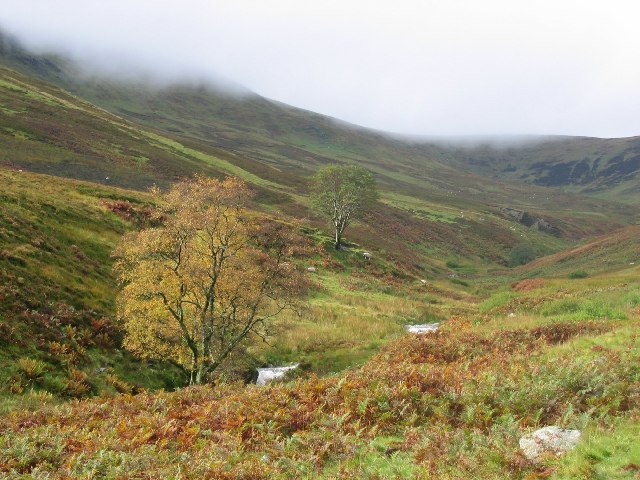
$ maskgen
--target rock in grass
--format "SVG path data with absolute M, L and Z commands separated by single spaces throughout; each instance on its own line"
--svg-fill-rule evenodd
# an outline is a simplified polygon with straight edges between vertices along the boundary
M 296 368 L 300 365 L 295 363 L 294 365 L 281 367 L 276 367 L 258 368 L 258 377 L 255 385 L 263 386 L 272 381 L 276 379 L 284 377 L 287 372 Z
M 581 434 L 580 430 L 573 430 L 565 429 L 555 426 L 547 426 L 521 438 L 519 441 L 520 448 L 525 456 L 531 461 L 536 462 L 546 455 L 551 454 L 559 456 L 575 448 L 579 441 Z

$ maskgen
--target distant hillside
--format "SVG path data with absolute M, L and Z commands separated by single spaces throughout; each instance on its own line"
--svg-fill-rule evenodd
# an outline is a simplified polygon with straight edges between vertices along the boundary
M 461 147 L 450 144 L 446 147 L 457 164 L 468 167 L 478 174 L 498 178 L 525 182 L 543 186 L 558 187 L 566 191 L 577 192 L 637 204 L 640 199 L 640 137 L 606 139 L 583 137 L 559 137 L 534 138 L 507 146 L 488 143 L 472 147 Z
M 562 247 L 542 233 L 519 232 L 517 222 L 502 213 L 502 208 L 516 208 L 546 220 L 559 229 L 561 237 L 573 239 L 604 232 L 635 220 L 635 215 L 621 205 L 561 193 L 553 189 L 534 187 L 486 178 L 435 160 L 416 146 L 371 131 L 342 124 L 322 116 L 273 102 L 250 93 L 238 98 L 210 88 L 185 85 L 160 89 L 144 85 L 83 76 L 64 58 L 31 54 L 6 37 L 0 43 L 0 61 L 11 68 L 0 68 L 0 162 L 4 165 L 111 185 L 142 189 L 154 183 L 164 184 L 200 171 L 215 176 L 231 174 L 244 178 L 258 189 L 261 205 L 300 216 L 313 216 L 306 208 L 306 178 L 321 165 L 331 162 L 356 162 L 374 171 L 382 190 L 386 213 L 354 231 L 355 237 L 392 252 L 410 265 L 421 265 L 424 253 L 416 254 L 417 250 L 454 252 L 465 257 L 481 255 L 494 261 L 505 257 L 511 247 L 529 235 L 528 241 L 544 244 L 543 252 Z M 392 237 L 398 231 L 405 231 L 402 244 Z
M 579 271 L 583 271 L 589 274 L 622 270 L 636 269 L 640 268 L 640 226 L 630 226 L 596 238 L 577 247 L 559 252 L 536 260 L 518 269 L 528 275 L 549 275 L 553 276 L 564 275 Z

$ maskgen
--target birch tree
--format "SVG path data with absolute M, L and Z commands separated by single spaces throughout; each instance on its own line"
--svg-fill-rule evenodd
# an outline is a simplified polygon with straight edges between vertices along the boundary
M 373 175 L 367 170 L 362 167 L 354 165 L 329 165 L 318 170 L 313 178 L 312 203 L 315 209 L 330 220 L 334 229 L 334 245 L 336 249 L 340 249 L 343 235 L 345 230 L 353 220 L 362 216 L 375 202 L 378 196 Z
M 251 336 L 267 337 L 271 320 L 285 309 L 293 305 L 304 289 L 302 276 L 288 260 L 294 241 L 293 227 L 259 218 L 246 209 L 251 192 L 241 180 L 231 178 L 221 181 L 198 176 L 195 180 L 182 182 L 160 197 L 160 206 L 155 213 L 156 226 L 126 235 L 114 253 L 116 258 L 115 269 L 120 287 L 117 299 L 119 313 L 125 328 L 125 347 L 142 357 L 168 360 L 183 369 L 191 384 L 203 383 L 241 343 Z

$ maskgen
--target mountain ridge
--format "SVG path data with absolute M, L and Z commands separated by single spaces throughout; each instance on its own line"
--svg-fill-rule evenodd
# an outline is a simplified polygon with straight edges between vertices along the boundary
M 373 130 L 262 97 L 254 93 L 232 95 L 212 85 L 195 82 L 157 87 L 144 82 L 119 81 L 103 76 L 80 75 L 73 62 L 58 55 L 34 55 L 5 34 L 0 41 L 0 61 L 25 73 L 35 75 L 116 114 L 155 129 L 193 139 L 244 157 L 301 175 L 307 176 L 320 165 L 334 161 L 359 163 L 381 174 L 394 169 L 399 172 L 404 183 L 435 181 L 440 177 L 466 171 L 490 179 L 560 188 L 564 190 L 634 204 L 640 201 L 640 137 L 601 139 L 591 137 L 535 136 L 495 137 L 487 140 L 475 136 L 451 139 L 421 138 Z

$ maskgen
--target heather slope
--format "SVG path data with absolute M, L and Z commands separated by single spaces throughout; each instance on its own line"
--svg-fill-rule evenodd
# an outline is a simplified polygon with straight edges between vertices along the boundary
M 0 469 L 11 478 L 24 474 L 47 474 L 52 478 L 133 475 L 163 478 L 179 475 L 185 478 L 485 478 L 574 478 L 578 471 L 581 478 L 634 478 L 638 449 L 625 447 L 638 423 L 638 287 L 633 276 L 626 276 L 614 301 L 617 313 L 585 312 L 582 319 L 566 312 L 554 318 L 544 315 L 544 308 L 558 303 L 557 295 L 578 299 L 587 294 L 593 303 L 613 301 L 591 284 L 565 290 L 563 282 L 553 282 L 543 289 L 519 294 L 521 309 L 516 317 L 505 316 L 500 308 L 450 318 L 439 333 L 417 336 L 408 335 L 389 344 L 362 368 L 323 378 L 314 378 L 263 388 L 224 385 L 187 389 L 171 394 L 122 395 L 12 415 L 1 420 Z M 562 460 L 548 457 L 538 464 L 528 462 L 518 450 L 518 437 L 540 426 L 554 424 L 582 430 L 583 438 L 577 451 Z M 604 449 L 608 455 L 591 455 L 596 449 Z
M 94 394 L 102 390 L 130 390 L 135 387 L 156 388 L 171 388 L 181 382 L 173 368 L 139 361 L 120 348 L 122 333 L 114 315 L 114 283 L 111 273 L 111 251 L 123 233 L 132 226 L 129 222 L 115 215 L 110 209 L 124 204 L 143 209 L 149 199 L 143 194 L 24 172 L 0 169 L 1 194 L 0 211 L 0 328 L 3 340 L 0 346 L 0 376 L 2 380 L 0 410 L 20 401 L 20 395 L 32 390 L 48 392 L 60 398 L 80 397 Z

